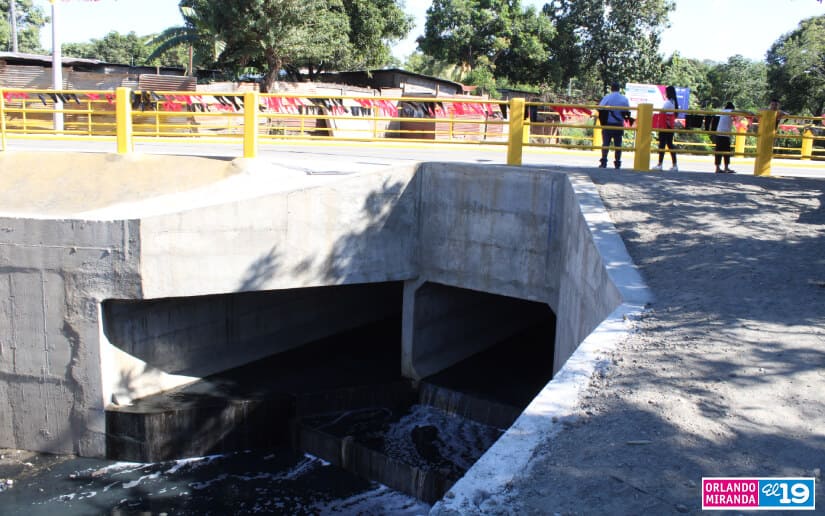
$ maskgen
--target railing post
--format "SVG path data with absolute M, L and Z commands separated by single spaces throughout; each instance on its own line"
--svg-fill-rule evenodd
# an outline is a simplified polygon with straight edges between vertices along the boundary
M 0 151 L 6 151 L 6 126 L 5 103 L 5 99 L 4 92 L 2 88 L 0 88 Z
M 253 158 L 257 157 L 258 147 L 257 128 L 258 130 L 258 114 L 259 96 L 258 92 L 253 91 L 244 93 L 244 158 Z
M 117 154 L 126 154 L 132 152 L 133 148 L 132 114 L 131 109 L 131 90 L 127 87 L 118 87 L 116 90 L 116 128 Z
M 634 169 L 638 171 L 649 171 L 650 167 L 650 158 L 652 138 L 652 104 L 645 103 L 637 106 L 636 130 L 635 143 Z
M 370 107 L 373 120 L 373 138 L 376 139 L 378 138 L 378 112 L 379 112 L 378 108 L 375 104 L 371 102 Z
M 740 125 L 736 125 L 736 133 L 734 140 L 734 154 L 737 156 L 743 156 L 745 151 L 745 145 L 746 141 L 745 128 Z
M 591 150 L 599 150 L 602 145 L 602 130 L 600 120 L 597 115 L 594 122 L 593 131 L 593 137 L 591 145 Z
M 532 130 L 532 121 L 529 115 L 524 120 L 523 130 L 522 135 L 522 144 L 530 144 L 530 138 Z M 525 101 L 525 108 L 529 113 L 529 109 L 527 105 Z
M 801 146 L 801 160 L 810 160 L 812 156 L 813 148 L 813 133 L 809 128 L 805 128 L 803 131 Z
M 518 98 L 511 98 L 509 104 L 509 135 L 507 153 L 507 165 L 520 166 L 522 163 L 522 151 L 524 128 L 524 115 L 525 103 L 524 99 Z
M 760 121 L 758 130 L 756 156 L 754 167 L 754 175 L 759 176 L 771 176 L 771 163 L 776 132 L 776 122 L 777 112 L 772 110 L 767 110 L 760 113 Z

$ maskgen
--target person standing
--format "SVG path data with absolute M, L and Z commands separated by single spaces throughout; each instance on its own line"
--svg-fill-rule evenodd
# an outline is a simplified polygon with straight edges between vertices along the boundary
M 776 125 L 775 129 L 778 129 L 781 119 L 788 115 L 787 113 L 781 110 L 781 102 L 776 98 L 772 98 L 769 103 L 768 110 L 777 111 L 776 118 Z
M 715 134 L 715 173 L 736 173 L 730 168 L 731 134 Z M 719 133 L 730 133 L 732 129 L 732 116 L 728 114 L 719 116 L 718 123 L 715 130 Z M 733 102 L 727 102 L 722 112 L 730 113 L 735 109 Z M 724 169 L 719 167 L 724 160 Z
M 665 154 L 664 149 L 668 148 L 671 156 L 672 166 L 669 171 L 678 171 L 677 158 L 673 145 L 674 133 L 669 131 L 674 129 L 677 115 L 675 111 L 667 111 L 679 109 L 678 101 L 676 95 L 676 90 L 674 86 L 668 86 L 665 91 L 666 97 L 661 114 L 663 129 L 667 130 L 658 132 L 659 149 L 658 160 L 658 164 L 652 169 L 657 170 L 662 170 L 664 157 Z
M 599 119 L 602 126 L 602 157 L 600 161 L 599 168 L 606 168 L 610 146 L 614 147 L 614 167 L 617 169 L 621 168 L 621 149 L 623 137 L 623 130 L 625 119 L 629 118 L 630 114 L 629 110 L 625 109 L 605 109 L 599 111 Z M 614 108 L 629 107 L 629 100 L 619 91 L 621 86 L 615 81 L 611 86 L 611 92 L 602 98 L 599 105 Z

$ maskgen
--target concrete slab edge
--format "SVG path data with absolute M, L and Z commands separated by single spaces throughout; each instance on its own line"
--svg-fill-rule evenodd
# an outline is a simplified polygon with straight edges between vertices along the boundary
M 508 514 L 507 502 L 515 494 L 510 492 L 514 479 L 529 473 L 532 458 L 540 452 L 540 447 L 558 433 L 565 424 L 576 418 L 581 396 L 587 388 L 592 377 L 605 369 L 609 364 L 607 356 L 632 331 L 634 319 L 640 316 L 653 296 L 635 265 L 608 214 L 595 187 L 585 174 L 570 174 L 571 183 L 597 247 L 604 261 L 605 268 L 622 295 L 624 300 L 579 346 L 562 368 L 534 399 L 516 421 L 430 511 L 430 515 Z

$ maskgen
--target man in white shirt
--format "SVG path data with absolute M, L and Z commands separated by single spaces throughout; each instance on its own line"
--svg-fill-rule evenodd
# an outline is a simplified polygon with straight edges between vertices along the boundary
M 609 147 L 614 147 L 614 167 L 618 170 L 621 166 L 621 159 L 624 121 L 630 114 L 629 110 L 617 109 L 609 109 L 605 110 L 599 110 L 599 117 L 602 128 L 602 159 L 601 157 L 599 168 L 606 168 Z M 624 95 L 620 93 L 620 87 L 618 83 L 614 82 L 611 86 L 611 92 L 601 99 L 599 106 L 618 107 L 629 107 L 629 101 Z
M 715 134 L 715 173 L 736 173 L 730 168 L 731 134 Z M 717 133 L 730 133 L 732 130 L 732 115 L 720 115 L 716 129 Z M 722 111 L 729 113 L 735 109 L 733 102 L 728 102 Z M 724 170 L 719 167 L 724 159 Z M 719 153 L 725 153 L 724 155 Z

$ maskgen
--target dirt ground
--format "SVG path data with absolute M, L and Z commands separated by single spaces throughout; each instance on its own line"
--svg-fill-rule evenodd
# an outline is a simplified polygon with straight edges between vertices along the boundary
M 825 468 L 825 181 L 686 173 L 641 174 L 594 171 L 591 175 L 618 231 L 657 300 L 636 324 L 636 331 L 613 352 L 610 368 L 592 381 L 577 417 L 533 457 L 531 470 L 510 486 L 500 514 L 625 515 L 701 514 L 701 480 L 703 476 L 754 477 L 816 477 L 817 512 L 825 513 L 821 471 Z
M 241 169 L 230 160 L 187 156 L 169 156 L 141 154 L 121 155 L 97 153 L 63 153 L 0 151 L 0 212 L 10 214 L 44 216 L 64 216 L 108 206 L 202 187 L 240 173 Z

